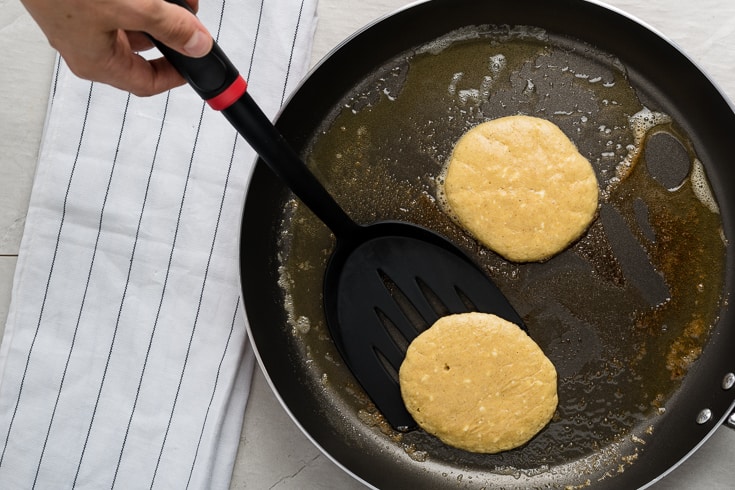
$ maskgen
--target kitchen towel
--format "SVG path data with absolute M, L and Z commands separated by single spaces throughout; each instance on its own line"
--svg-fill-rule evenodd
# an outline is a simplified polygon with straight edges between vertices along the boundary
M 60 58 L 55 69 L 43 139 L 13 285 L 12 301 L 0 353 L 0 489 L 115 488 L 228 489 L 239 440 L 254 362 L 247 340 L 238 271 L 241 208 L 255 154 L 220 114 L 208 108 L 188 86 L 152 98 L 139 98 L 107 86 L 77 79 Z M 199 15 L 249 83 L 249 93 L 272 118 L 307 69 L 316 22 L 316 0 L 202 0 Z

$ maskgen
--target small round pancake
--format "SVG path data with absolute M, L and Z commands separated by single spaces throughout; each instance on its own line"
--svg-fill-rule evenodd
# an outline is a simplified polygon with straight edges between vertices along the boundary
M 400 386 L 403 399 L 409 412 L 425 431 L 436 436 L 446 444 L 469 451 L 483 453 L 494 453 L 518 447 L 526 443 L 550 422 L 557 406 L 557 374 L 553 365 L 533 340 L 518 326 L 494 315 L 481 313 L 465 313 L 442 317 L 436 323 L 413 340 L 399 371 Z
M 563 250 L 583 234 L 594 218 L 598 205 L 598 183 L 592 166 L 578 151 L 572 141 L 554 124 L 544 119 L 520 115 L 501 118 L 483 123 L 471 129 L 460 138 L 455 147 L 445 172 L 444 193 L 449 208 L 461 225 L 486 246 L 508 259 L 517 262 L 540 261 L 547 259 Z

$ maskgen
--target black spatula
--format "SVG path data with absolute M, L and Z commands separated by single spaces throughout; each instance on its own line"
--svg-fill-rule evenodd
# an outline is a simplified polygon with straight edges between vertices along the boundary
M 356 224 L 340 207 L 309 170 L 245 90 L 247 86 L 236 69 L 216 44 L 208 55 L 202 58 L 189 58 L 157 43 L 159 48 L 203 99 L 224 115 L 271 169 L 335 234 L 336 244 L 325 273 L 323 295 L 325 315 L 331 335 L 346 364 L 393 428 L 404 431 L 414 428 L 415 423 L 403 404 L 397 377 L 408 344 L 421 331 L 445 314 L 476 311 L 493 313 L 522 326 L 522 320 L 497 287 L 465 254 L 443 237 L 420 226 L 399 222 L 382 222 L 365 226 Z M 175 0 L 177 4 L 186 7 L 182 0 Z

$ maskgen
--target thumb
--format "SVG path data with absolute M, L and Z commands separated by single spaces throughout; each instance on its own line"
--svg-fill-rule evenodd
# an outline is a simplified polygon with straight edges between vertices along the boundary
M 158 6 L 156 14 L 147 17 L 148 25 L 144 28 L 148 34 L 169 47 L 185 55 L 192 57 L 201 57 L 205 55 L 211 50 L 213 43 L 212 37 L 204 26 L 194 14 L 184 8 L 166 1 L 156 2 Z

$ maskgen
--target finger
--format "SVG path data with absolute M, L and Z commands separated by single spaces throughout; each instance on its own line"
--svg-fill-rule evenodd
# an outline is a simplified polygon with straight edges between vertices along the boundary
M 150 38 L 145 34 L 140 32 L 132 31 L 127 31 L 126 33 L 131 49 L 136 52 L 146 51 L 154 47 L 154 45 Z
M 182 77 L 168 61 L 163 58 L 147 60 L 138 55 L 132 54 L 129 61 L 121 63 L 120 67 L 126 66 L 126 68 L 110 72 L 109 79 L 100 81 L 142 97 L 153 96 L 186 83 Z
M 183 54 L 193 57 L 202 57 L 211 50 L 213 42 L 211 35 L 195 15 L 182 7 L 162 0 L 149 2 L 149 12 L 142 12 L 135 25 L 128 27 L 133 30 L 143 31 L 149 34 L 162 43 Z
M 100 70 L 92 76 L 86 78 L 94 79 L 140 96 L 148 96 L 157 94 L 183 84 L 184 80 L 171 64 L 164 59 L 148 60 L 133 52 L 129 43 L 129 38 L 124 31 L 118 31 L 115 41 L 111 46 L 110 55 Z M 102 66 L 96 63 L 96 67 Z

